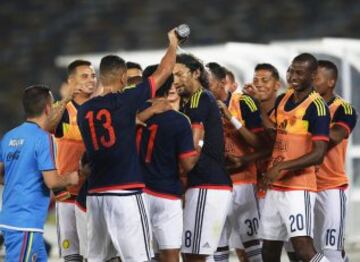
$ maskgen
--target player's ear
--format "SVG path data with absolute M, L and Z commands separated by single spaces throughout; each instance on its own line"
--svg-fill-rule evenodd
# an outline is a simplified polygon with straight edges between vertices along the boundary
M 201 74 L 200 69 L 195 69 L 197 70 L 193 71 L 193 73 L 192 73 L 194 78 L 197 79 L 199 79 Z

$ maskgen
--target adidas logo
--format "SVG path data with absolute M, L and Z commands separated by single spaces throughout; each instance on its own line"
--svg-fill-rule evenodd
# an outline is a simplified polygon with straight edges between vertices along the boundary
M 201 247 L 204 248 L 210 248 L 210 244 L 207 242 Z

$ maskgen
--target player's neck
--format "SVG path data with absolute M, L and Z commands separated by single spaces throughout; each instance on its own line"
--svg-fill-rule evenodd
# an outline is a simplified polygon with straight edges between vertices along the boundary
M 31 122 L 37 124 L 41 128 L 45 130 L 46 124 L 46 117 L 44 116 L 39 116 L 41 117 L 36 117 L 30 118 L 30 117 L 26 119 L 27 122 Z
M 335 95 L 335 94 L 332 89 L 330 92 L 326 93 L 323 95 L 322 96 L 323 98 L 326 102 L 327 103 L 331 101 Z
M 193 87 L 192 90 L 190 97 L 203 88 L 202 86 L 199 82 L 195 82 Z
M 81 105 L 86 102 L 86 101 L 90 99 L 90 95 L 84 94 L 79 94 L 75 96 L 73 100 L 74 100 L 76 104 Z
M 180 99 L 176 100 L 171 102 L 169 102 L 171 106 L 173 109 L 174 110 L 179 111 L 180 107 Z
M 313 90 L 313 89 L 314 88 L 310 87 L 303 90 L 299 91 L 297 91 L 295 89 L 294 96 L 294 102 L 297 103 L 301 102 L 304 98 L 308 96 Z
M 119 86 L 115 85 L 107 85 L 105 86 L 104 84 L 103 89 L 103 91 L 101 95 L 103 95 L 103 96 L 110 93 L 115 93 L 120 91 L 124 88 L 119 88 Z
M 274 108 L 276 99 L 276 96 L 274 96 L 269 99 L 265 101 L 262 101 L 261 103 L 261 107 L 265 112 L 269 112 Z

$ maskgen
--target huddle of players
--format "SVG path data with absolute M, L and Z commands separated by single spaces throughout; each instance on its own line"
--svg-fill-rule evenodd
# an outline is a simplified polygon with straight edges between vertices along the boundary
M 60 174 L 78 170 L 81 160 L 80 173 L 91 173 L 83 185 L 58 193 L 57 209 L 59 243 L 62 255 L 66 261 L 79 261 L 84 257 L 91 261 L 107 261 L 118 257 L 123 261 L 148 261 L 154 256 L 150 240 L 154 239 L 162 261 L 179 261 L 180 248 L 185 261 L 226 261 L 228 257 L 228 246 L 235 248 L 240 261 L 279 261 L 283 242 L 290 241 L 295 251 L 291 256 L 291 260 L 316 261 L 342 261 L 347 180 L 344 169 L 344 163 L 347 139 L 356 122 L 355 110 L 346 102 L 333 93 L 337 77 L 337 67 L 329 61 L 318 61 L 310 54 L 301 54 L 292 61 L 287 73 L 288 88 L 285 93 L 277 97 L 280 82 L 277 70 L 267 63 L 256 66 L 253 83 L 246 86 L 244 92 L 226 90 L 226 78 L 232 75 L 216 63 L 209 63 L 206 69 L 200 60 L 189 54 L 176 55 L 177 38 L 171 31 L 169 35 L 170 45 L 159 66 L 150 66 L 140 75 L 139 68 L 127 73 L 125 61 L 116 56 L 105 56 L 100 63 L 100 90 L 96 90 L 96 73 L 89 62 L 78 60 L 70 64 L 68 82 L 71 91 L 58 105 L 53 117 L 54 129 L 57 142 L 57 167 Z M 180 177 L 183 173 L 187 176 L 184 209 L 182 202 L 183 187 Z M 259 203 L 256 188 L 265 194 Z M 169 96 L 174 109 L 163 99 Z M 142 124 L 136 128 L 136 119 Z M 316 250 L 312 240 L 315 235 Z

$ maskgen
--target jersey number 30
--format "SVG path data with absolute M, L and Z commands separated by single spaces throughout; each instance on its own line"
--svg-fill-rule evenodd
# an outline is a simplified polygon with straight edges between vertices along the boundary
M 108 148 L 114 145 L 116 140 L 115 132 L 113 127 L 112 124 L 112 120 L 111 115 L 109 111 L 105 109 L 102 109 L 96 113 L 96 120 L 101 122 L 101 123 L 107 134 L 104 133 L 104 134 L 99 137 L 97 136 L 94 123 L 94 112 L 90 111 L 86 114 L 86 118 L 88 121 L 93 146 L 95 151 L 99 150 L 99 141 L 103 147 Z

